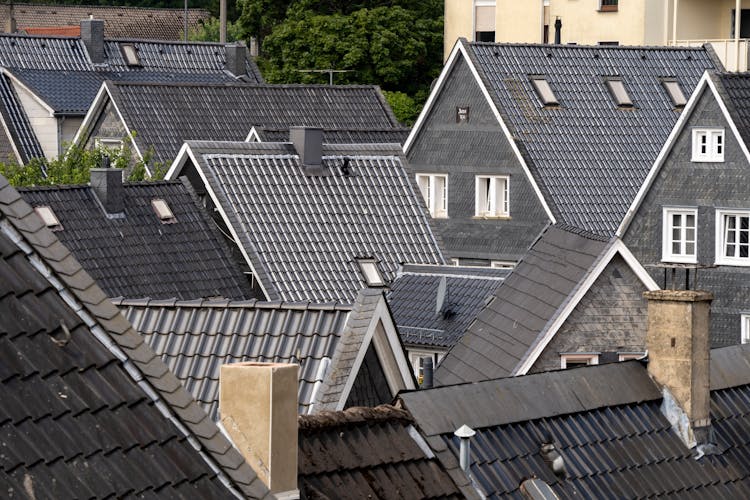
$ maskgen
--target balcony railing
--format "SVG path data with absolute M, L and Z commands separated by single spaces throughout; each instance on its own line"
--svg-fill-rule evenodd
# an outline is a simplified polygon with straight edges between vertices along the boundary
M 718 57 L 724 65 L 727 71 L 748 71 L 749 66 L 748 62 L 750 39 L 739 39 L 739 54 L 737 54 L 735 40 L 733 39 L 698 39 L 694 40 L 677 40 L 669 43 L 673 46 L 684 47 L 699 47 L 707 43 L 711 44 Z

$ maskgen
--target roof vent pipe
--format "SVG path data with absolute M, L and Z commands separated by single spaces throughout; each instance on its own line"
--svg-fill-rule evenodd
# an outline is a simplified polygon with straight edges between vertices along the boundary
M 421 386 L 424 389 L 428 389 L 433 387 L 434 369 L 433 362 L 433 358 L 434 357 L 431 356 L 423 358 L 423 380 Z
M 92 63 L 96 64 L 100 64 L 104 62 L 104 20 L 98 19 L 85 19 L 80 22 L 81 38 L 86 48 Z
M 559 45 L 560 43 L 561 45 L 561 31 L 562 25 L 561 18 L 557 17 L 554 25 L 555 29 L 555 34 L 554 43 Z
M 465 424 L 454 432 L 455 436 L 460 438 L 460 468 L 468 474 L 471 461 L 470 460 L 470 438 L 474 436 L 476 432 Z

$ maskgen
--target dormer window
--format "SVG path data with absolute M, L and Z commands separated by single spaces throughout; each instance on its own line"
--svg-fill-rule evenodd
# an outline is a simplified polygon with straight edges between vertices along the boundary
M 358 259 L 357 263 L 368 287 L 380 287 L 385 286 L 385 281 L 378 267 L 378 262 L 374 259 Z
M 535 76 L 530 78 L 540 100 L 544 106 L 557 106 L 559 103 L 546 78 L 542 76 Z
M 170 208 L 166 201 L 162 199 L 153 199 L 151 202 L 154 211 L 159 218 L 163 224 L 167 224 L 176 223 L 176 218 Z
M 675 107 L 684 107 L 687 101 L 685 96 L 677 81 L 673 79 L 663 79 L 662 84 L 667 92 L 672 102 Z
M 620 79 L 613 78 L 605 80 L 608 89 L 617 106 L 623 108 L 628 108 L 633 107 L 633 103 L 624 85 L 624 82 Z
M 121 44 L 120 47 L 123 57 L 125 61 L 128 66 L 141 66 L 141 64 L 137 49 L 133 44 Z
M 62 225 L 54 212 L 51 207 L 47 206 L 40 206 L 34 208 L 35 212 L 40 216 L 45 225 L 53 231 L 59 231 L 63 229 Z

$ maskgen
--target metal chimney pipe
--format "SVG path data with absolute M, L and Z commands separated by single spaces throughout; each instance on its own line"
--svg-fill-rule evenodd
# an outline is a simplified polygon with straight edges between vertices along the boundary
M 561 32 L 562 24 L 561 19 L 557 16 L 555 23 L 555 39 L 554 43 L 557 44 L 561 44 Z
M 432 356 L 423 358 L 423 381 L 421 387 L 424 389 L 428 389 L 433 387 L 434 370 L 433 361 L 433 357 Z
M 468 473 L 471 462 L 470 459 L 470 438 L 474 436 L 477 433 L 467 425 L 463 425 L 453 433 L 455 436 L 460 438 L 460 467 L 464 472 Z

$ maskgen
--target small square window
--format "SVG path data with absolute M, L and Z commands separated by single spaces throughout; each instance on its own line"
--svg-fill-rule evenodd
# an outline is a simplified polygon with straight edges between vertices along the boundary
M 697 209 L 684 209 L 670 208 L 664 207 L 663 212 L 662 260 L 663 262 L 697 263 L 697 253 L 696 249 L 697 235 Z
M 372 259 L 358 259 L 358 265 L 368 287 L 380 287 L 385 286 L 385 281 L 379 269 L 377 260 Z
M 717 227 L 716 248 L 716 264 L 744 266 L 750 266 L 750 211 L 732 211 L 718 210 L 716 226 Z
M 118 139 L 110 138 L 97 137 L 95 140 L 95 145 L 97 149 L 103 149 L 119 151 L 122 149 L 122 140 Z
M 416 178 L 418 186 L 429 211 L 430 215 L 434 218 L 447 218 L 448 176 L 440 174 L 417 174 Z
M 598 354 L 588 353 L 576 353 L 574 354 L 561 354 L 561 368 L 564 369 L 581 366 L 594 365 L 598 365 Z
M 139 57 L 137 48 L 132 44 L 121 44 L 120 46 L 123 57 L 125 61 L 128 66 L 141 66 L 140 58 Z
M 672 79 L 663 79 L 662 84 L 667 92 L 672 102 L 675 107 L 684 107 L 687 101 L 687 100 L 679 84 L 676 80 Z
M 541 76 L 539 77 L 532 77 L 531 81 L 541 101 L 544 106 L 557 106 L 559 103 L 546 78 Z
M 743 344 L 750 343 L 750 313 L 741 314 L 741 341 Z
M 599 11 L 604 12 L 618 12 L 618 0 L 600 0 Z
M 623 81 L 618 78 L 605 79 L 605 81 L 608 89 L 618 107 L 628 108 L 633 107 L 633 103 L 626 89 Z
M 724 129 L 713 129 L 697 128 L 692 130 L 692 154 L 691 161 L 696 162 L 724 162 Z
M 175 217 L 169 206 L 165 200 L 161 199 L 153 199 L 151 202 L 153 208 L 155 212 L 159 218 L 164 224 L 168 224 L 177 222 Z
M 475 215 L 478 217 L 509 217 L 509 178 L 506 176 L 476 176 L 476 183 Z
M 59 231 L 63 229 L 62 225 L 54 212 L 51 207 L 47 206 L 39 206 L 34 208 L 35 212 L 40 216 L 45 225 L 53 231 Z
M 432 358 L 433 362 L 433 370 L 437 365 L 444 355 L 438 352 L 418 351 L 409 351 L 409 359 L 418 382 L 421 386 L 424 376 L 424 372 L 425 360 Z

